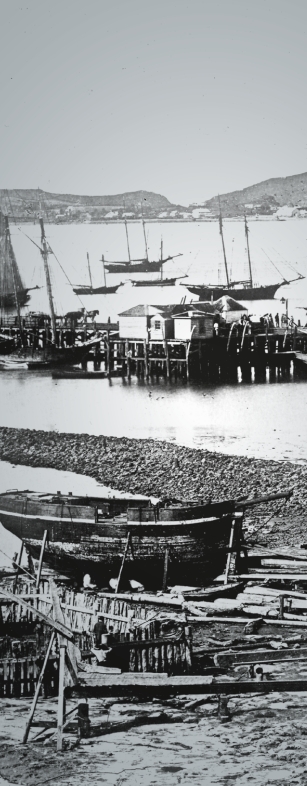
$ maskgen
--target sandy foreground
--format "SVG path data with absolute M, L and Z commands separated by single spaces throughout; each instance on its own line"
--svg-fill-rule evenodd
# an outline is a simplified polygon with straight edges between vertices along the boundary
M 50 782 L 55 786 L 77 786 L 107 784 L 114 786 L 121 784 L 148 786 L 152 784 L 194 784 L 198 786 L 217 784 L 221 786 L 244 786 L 248 784 L 255 786 L 285 786 L 291 784 L 303 786 L 307 783 L 307 694 L 275 694 L 267 696 L 231 698 L 229 705 L 232 717 L 230 722 L 224 723 L 217 717 L 216 700 L 211 698 L 205 705 L 186 714 L 186 722 L 152 725 L 82 741 L 76 745 L 76 733 L 65 734 L 66 750 L 57 755 L 54 741 L 46 744 L 30 741 L 40 729 L 34 728 L 27 746 L 20 743 L 26 720 L 30 701 L 3 700 L 1 704 L 0 737 L 0 785 L 41 786 Z M 107 714 L 102 700 L 90 700 L 90 713 L 93 723 L 108 717 L 109 722 L 126 719 L 137 712 L 152 711 L 153 705 L 136 705 L 114 704 Z M 48 700 L 40 703 L 38 718 L 52 718 L 56 716 L 56 700 Z M 176 714 L 169 701 L 163 708 Z M 153 709 L 160 710 L 162 706 L 156 703 Z
M 45 784 L 76 786 L 103 784 L 137 786 L 185 784 L 231 786 L 285 786 L 289 784 L 307 785 L 307 690 L 306 693 L 236 696 L 229 699 L 230 721 L 225 723 L 218 717 L 216 697 L 208 697 L 205 704 L 192 710 L 182 710 L 184 704 L 194 696 L 181 697 L 161 703 L 131 704 L 99 699 L 89 699 L 92 726 L 103 721 L 110 724 L 132 718 L 143 712 L 164 711 L 171 715 L 171 722 L 150 724 L 78 742 L 76 727 L 65 735 L 65 750 L 60 755 L 56 753 L 55 739 L 45 742 L 34 742 L 39 726 L 33 728 L 27 746 L 21 743 L 31 699 L 0 700 L 0 785 L 41 786 Z M 0 428 L 0 459 L 14 463 L 68 470 L 86 475 L 118 490 L 166 497 L 223 499 L 278 491 L 293 487 L 294 493 L 291 502 L 262 506 L 246 520 L 250 541 L 270 545 L 279 542 L 282 535 L 283 544 L 302 545 L 306 542 L 307 467 L 286 462 L 272 462 L 222 455 L 152 440 L 122 439 Z M 56 720 L 56 698 L 39 702 L 35 721 Z M 292 676 L 285 665 L 275 670 L 275 679 Z M 307 679 L 307 668 L 299 672 L 301 679 Z M 73 707 L 77 700 L 69 699 L 67 710 Z M 227 638 L 230 632 L 225 629 L 223 635 Z

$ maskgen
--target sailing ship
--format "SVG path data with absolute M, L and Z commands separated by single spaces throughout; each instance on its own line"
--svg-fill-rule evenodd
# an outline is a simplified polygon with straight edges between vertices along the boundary
M 157 287 L 174 286 L 177 280 L 182 279 L 187 277 L 187 274 L 185 275 L 169 278 L 163 278 L 163 241 L 161 237 L 160 264 L 161 264 L 160 271 L 160 278 L 155 279 L 151 280 L 142 279 L 138 280 L 131 280 L 132 285 L 136 287 Z
M 245 231 L 247 246 L 247 252 L 249 268 L 249 278 L 244 281 L 231 281 L 229 274 L 225 246 L 223 232 L 222 216 L 220 211 L 219 220 L 219 230 L 221 237 L 226 278 L 227 285 L 214 284 L 216 285 L 207 284 L 180 284 L 185 287 L 193 294 L 198 295 L 201 301 L 210 300 L 214 301 L 225 295 L 233 296 L 238 300 L 264 300 L 273 299 L 277 291 L 280 287 L 288 285 L 294 281 L 303 279 L 305 277 L 300 274 L 293 279 L 286 280 L 285 278 L 276 284 L 256 286 L 253 280 L 249 241 L 249 229 L 247 223 L 246 216 L 244 217 Z
M 38 558 L 45 530 L 47 533 L 47 544 L 43 559 L 54 568 L 80 578 L 88 572 L 99 586 L 105 586 L 108 581 L 119 573 L 125 555 L 125 580 L 138 579 L 149 589 L 161 588 L 163 574 L 167 563 L 170 583 L 190 584 L 203 583 L 207 578 L 215 576 L 224 569 L 229 550 L 240 551 L 241 527 L 244 510 L 257 504 L 291 496 L 292 490 L 256 498 L 203 503 L 158 501 L 154 506 L 150 499 L 121 500 L 98 497 L 79 496 L 21 491 L 8 491 L 0 495 L 0 521 L 7 530 L 23 540 L 33 558 Z
M 24 306 L 30 299 L 30 291 L 39 287 L 25 287 L 22 280 L 16 259 L 11 239 L 8 217 L 0 211 L 0 308 L 7 310 L 14 308 L 17 300 L 20 307 Z
M 125 262 L 105 262 L 105 267 L 108 271 L 114 273 L 147 272 L 158 272 L 161 270 L 161 266 L 167 262 L 183 254 L 180 254 L 169 256 L 164 259 L 162 258 L 157 261 L 149 261 L 148 248 L 144 218 L 142 222 L 144 236 L 145 250 L 145 257 L 141 259 L 131 259 L 127 221 L 125 220 L 125 225 L 128 256 L 128 260 Z
M 26 362 L 33 367 L 34 361 L 37 368 L 63 364 L 81 363 L 87 356 L 95 344 L 100 343 L 100 335 L 78 345 L 68 346 L 58 346 L 57 342 L 59 333 L 57 329 L 48 259 L 48 255 L 52 252 L 46 238 L 43 220 L 40 217 L 41 241 L 41 246 L 32 241 L 38 248 L 43 259 L 50 313 L 50 330 L 45 328 L 45 344 L 43 348 L 31 346 L 25 346 L 23 323 L 21 315 L 20 305 L 15 286 L 15 305 L 17 313 L 16 320 L 19 330 L 19 337 L 13 340 L 19 345 L 12 346 L 6 342 L 0 343 L 0 353 L 6 355 L 6 364 L 10 363 L 12 368 L 20 368 L 20 362 Z M 6 248 L 7 258 L 13 262 L 9 244 Z M 14 282 L 16 277 L 12 272 Z
M 123 285 L 122 281 L 119 285 L 107 286 L 106 281 L 106 277 L 104 261 L 104 255 L 101 260 L 103 269 L 104 281 L 104 285 L 97 287 L 93 287 L 92 277 L 90 263 L 89 255 L 87 252 L 87 261 L 90 285 L 76 285 L 73 289 L 74 293 L 81 295 L 87 295 L 110 294 L 115 294 L 119 288 Z

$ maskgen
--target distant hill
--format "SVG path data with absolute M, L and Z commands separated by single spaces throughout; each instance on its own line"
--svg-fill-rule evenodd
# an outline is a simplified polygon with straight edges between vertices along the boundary
M 273 216 L 286 215 L 307 216 L 307 173 L 280 178 L 269 179 L 243 189 L 216 196 L 200 204 L 194 203 L 187 207 L 172 203 L 163 195 L 141 190 L 119 194 L 94 196 L 88 195 L 62 194 L 46 192 L 40 189 L 0 189 L 0 208 L 11 217 L 21 222 L 36 219 L 41 211 L 46 221 L 58 223 L 96 222 L 140 219 L 143 215 L 145 219 L 166 220 L 211 220 L 219 215 L 219 198 L 223 217 L 241 217 L 245 215 Z
M 30 220 L 38 215 L 41 211 L 46 219 L 59 222 L 92 221 L 100 221 L 106 219 L 137 218 L 142 217 L 158 217 L 161 212 L 170 215 L 174 211 L 187 209 L 171 204 L 168 199 L 162 195 L 142 190 L 120 194 L 91 196 L 87 195 L 62 194 L 46 192 L 40 189 L 14 189 L 8 190 L 0 189 L 0 205 L 3 211 L 21 221 Z
M 247 214 L 270 215 L 274 214 L 280 208 L 288 207 L 307 211 L 307 173 L 280 178 L 272 178 L 240 190 L 220 195 L 221 208 L 223 216 L 233 217 Z M 219 211 L 219 206 L 218 197 L 216 196 L 211 199 L 203 203 L 203 207 L 207 209 L 214 215 L 218 215 Z

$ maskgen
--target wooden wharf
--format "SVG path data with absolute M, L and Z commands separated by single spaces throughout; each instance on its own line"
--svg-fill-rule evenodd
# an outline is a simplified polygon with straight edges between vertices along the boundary
M 219 325 L 218 333 L 208 337 L 191 335 L 188 339 L 151 339 L 149 331 L 147 338 L 120 338 L 118 322 L 100 322 L 88 319 L 82 325 L 75 318 L 56 318 L 56 347 L 74 347 L 100 333 L 100 342 L 86 354 L 82 367 L 86 372 L 88 362 L 93 362 L 95 371 L 99 371 L 102 363 L 105 376 L 109 378 L 118 377 L 129 380 L 133 376 L 145 379 L 173 378 L 177 380 L 182 378 L 213 379 L 232 377 L 250 380 L 289 375 L 294 363 L 300 368 L 307 364 L 307 334 L 294 327 L 276 327 L 250 322 L 236 322 L 226 325 Z M 50 318 L 43 315 L 35 314 L 23 317 L 23 332 L 21 336 L 16 316 L 5 316 L 0 321 L 0 331 L 3 337 L 13 338 L 15 348 L 31 350 L 35 360 L 48 345 L 51 339 Z
M 251 324 L 249 330 L 241 322 L 220 328 L 219 334 L 209 338 L 191 336 L 189 340 L 175 339 L 122 339 L 116 335 L 105 337 L 104 355 L 105 369 L 109 377 L 120 376 L 129 378 L 133 375 L 147 379 L 154 377 L 196 378 L 221 377 L 237 373 L 239 366 L 244 377 L 265 374 L 267 367 L 275 373 L 288 374 L 291 364 L 295 359 L 294 342 L 294 332 L 281 328 L 270 328 L 264 332 L 262 327 Z M 99 363 L 99 351 L 96 357 Z

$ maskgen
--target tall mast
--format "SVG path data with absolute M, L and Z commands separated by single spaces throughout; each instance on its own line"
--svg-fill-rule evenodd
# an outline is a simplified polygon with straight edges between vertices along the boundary
M 148 261 L 148 250 L 147 243 L 146 232 L 144 219 L 142 218 L 143 231 L 144 235 L 145 246 L 146 258 L 147 263 Z
M 90 264 L 89 254 L 87 251 L 87 261 L 89 276 L 91 289 L 92 287 L 93 289 L 92 278 Z
M 230 286 L 230 282 L 229 278 L 227 261 L 225 247 L 223 233 L 222 214 L 221 212 L 220 197 L 218 197 L 219 205 L 219 229 L 221 237 L 223 250 L 224 261 L 226 276 L 227 286 L 229 287 Z
M 161 272 L 160 270 L 161 276 L 161 282 L 163 278 L 163 245 L 163 240 L 161 236 L 161 249 L 160 253 L 161 261 Z
M 56 321 L 54 309 L 52 290 L 51 283 L 49 266 L 48 261 L 48 255 L 49 251 L 45 233 L 44 225 L 42 216 L 41 218 L 40 216 L 39 221 L 41 229 L 41 239 L 42 247 L 41 252 L 43 259 L 44 263 L 44 267 L 50 311 L 51 321 L 52 339 L 52 343 L 55 344 L 56 340 Z
M 128 231 L 127 222 L 125 219 L 125 228 L 126 232 L 127 244 L 128 255 L 129 263 L 131 263 L 131 259 L 129 243 Z
M 105 289 L 106 287 L 106 275 L 104 261 L 104 256 L 102 253 L 102 258 L 101 258 L 103 269 L 104 283 Z
M 18 293 L 16 277 L 16 272 L 14 264 L 13 251 L 11 243 L 10 232 L 9 226 L 8 215 L 4 216 L 5 228 L 5 256 L 7 265 L 11 267 L 13 280 L 14 294 L 17 313 L 18 322 L 21 335 L 22 337 L 22 324 L 21 319 L 20 306 L 18 298 Z
M 253 287 L 252 269 L 251 264 L 250 252 L 249 243 L 249 229 L 247 223 L 246 215 L 244 216 L 245 228 L 245 232 L 247 244 L 247 250 L 249 267 L 250 279 L 250 286 Z

